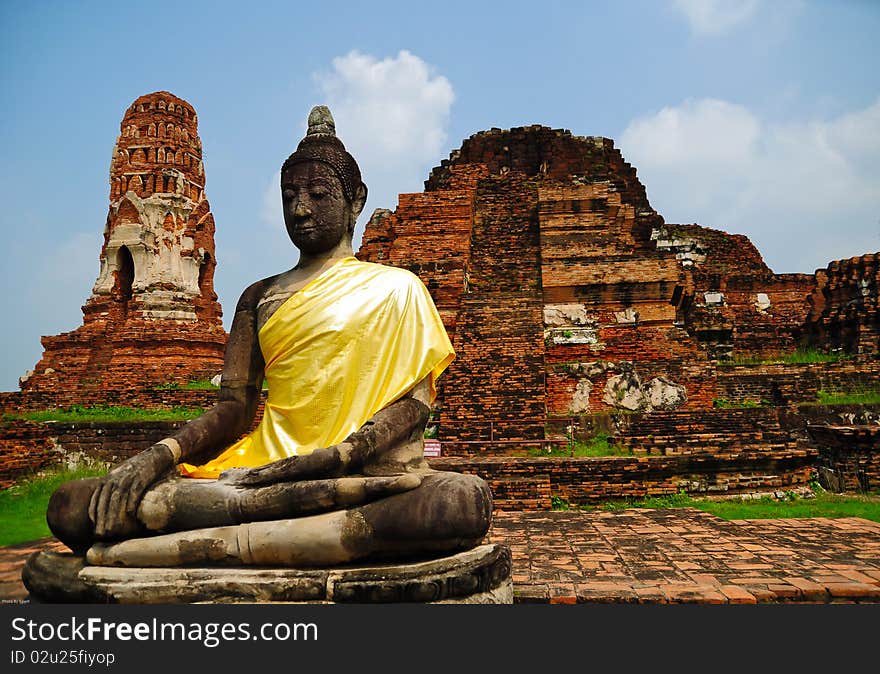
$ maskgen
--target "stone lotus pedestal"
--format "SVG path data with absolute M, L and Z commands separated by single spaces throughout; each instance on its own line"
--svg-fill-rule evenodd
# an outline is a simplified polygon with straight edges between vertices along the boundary
M 179 567 L 145 568 L 107 567 L 87 565 L 83 558 L 68 553 L 36 552 L 28 560 L 21 575 L 33 601 L 56 602 L 149 604 L 188 603 L 400 603 L 512 604 L 513 600 L 510 550 L 505 545 L 487 544 L 446 557 L 402 563 L 350 565 L 330 568 L 304 569 L 253 567 Z

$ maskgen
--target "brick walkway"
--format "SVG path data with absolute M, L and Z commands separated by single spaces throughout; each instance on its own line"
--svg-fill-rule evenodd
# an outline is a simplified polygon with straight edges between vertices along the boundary
M 612 512 L 509 512 L 496 514 L 490 540 L 508 544 L 512 549 L 515 593 L 518 602 L 561 603 L 592 602 L 686 602 L 715 603 L 880 601 L 880 523 L 858 518 L 832 519 L 824 518 L 726 521 L 693 508 L 665 510 L 634 509 Z
M 755 603 L 760 602 L 880 602 L 880 523 L 857 518 L 726 521 L 697 509 L 663 510 L 634 509 L 614 512 L 497 512 L 489 540 L 510 545 L 513 556 L 513 580 L 518 603 L 641 602 Z M 40 547 L 64 548 L 58 541 L 47 540 L 0 549 L 0 600 L 22 600 L 27 594 L 20 582 L 20 568 L 27 556 Z

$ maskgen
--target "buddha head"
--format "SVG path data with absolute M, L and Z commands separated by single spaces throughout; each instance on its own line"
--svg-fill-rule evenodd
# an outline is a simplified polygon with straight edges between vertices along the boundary
M 324 106 L 315 106 L 309 116 L 307 134 L 299 144 L 297 150 L 284 161 L 281 173 L 281 191 L 285 225 L 292 242 L 304 253 L 315 254 L 332 249 L 346 237 L 351 239 L 356 221 L 364 206 L 367 195 L 366 185 L 362 181 L 358 165 L 335 134 L 335 124 L 329 109 Z

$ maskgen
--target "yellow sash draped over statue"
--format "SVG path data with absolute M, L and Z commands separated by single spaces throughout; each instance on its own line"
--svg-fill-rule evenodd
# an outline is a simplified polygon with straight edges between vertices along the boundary
M 407 270 L 359 261 L 351 256 L 334 264 L 285 301 L 260 329 L 259 341 L 265 362 L 268 396 L 262 421 L 253 432 L 201 467 L 181 463 L 180 472 L 187 477 L 215 478 L 224 470 L 235 467 L 253 467 L 339 443 L 426 376 L 430 378 L 432 402 L 436 394 L 435 381 L 454 358 L 454 351 L 431 297 L 419 278 Z

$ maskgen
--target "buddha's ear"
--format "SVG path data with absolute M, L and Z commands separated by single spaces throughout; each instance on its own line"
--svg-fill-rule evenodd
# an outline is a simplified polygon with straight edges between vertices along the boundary
M 362 211 L 366 202 L 368 193 L 367 186 L 361 182 L 355 193 L 352 203 L 352 207 L 353 221 L 356 220 Z M 352 223 L 353 228 L 354 223 Z

